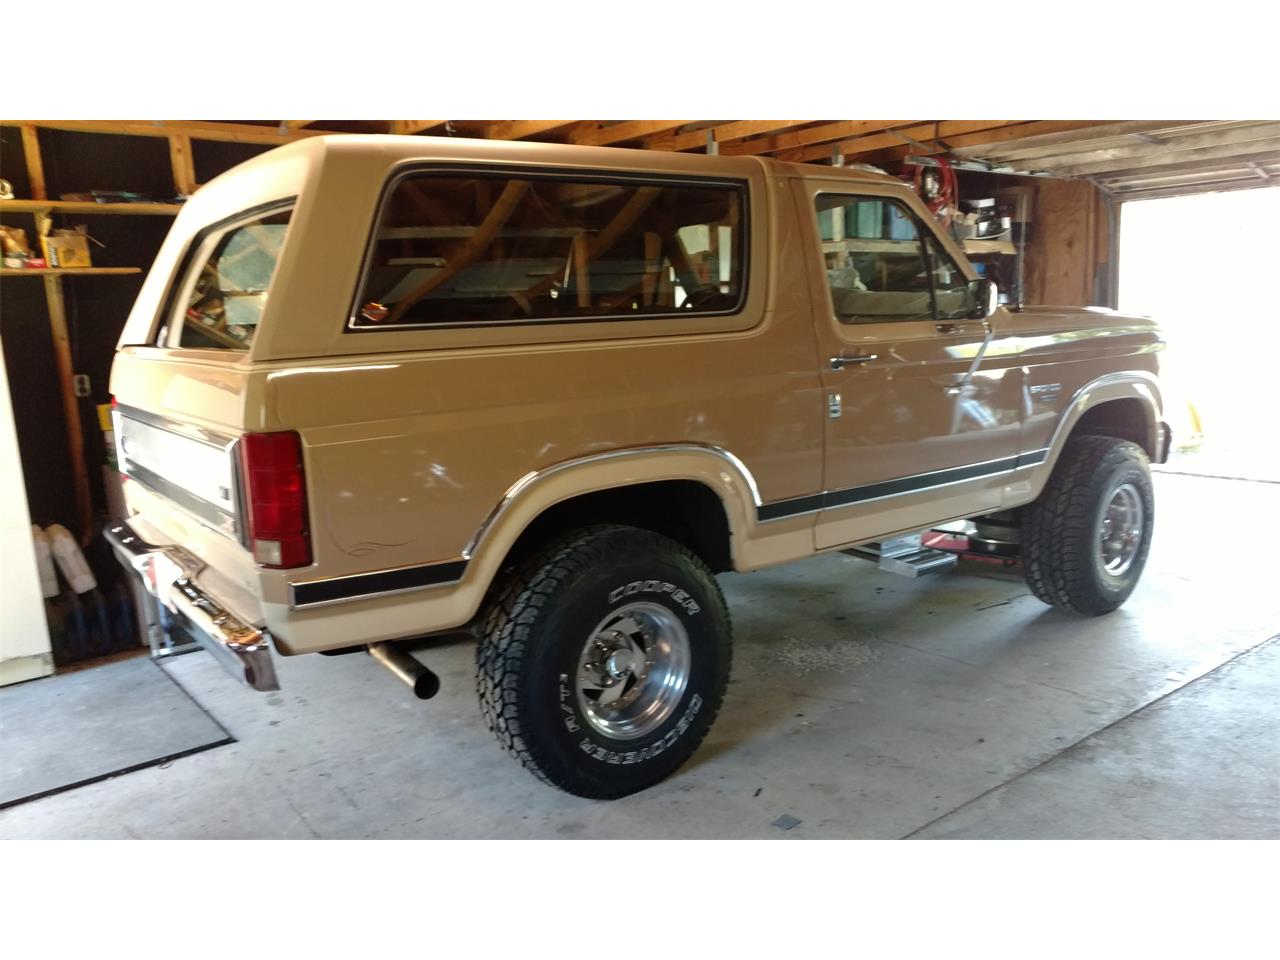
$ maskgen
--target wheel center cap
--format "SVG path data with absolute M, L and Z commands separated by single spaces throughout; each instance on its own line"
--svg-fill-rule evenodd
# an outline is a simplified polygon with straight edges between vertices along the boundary
M 613 679 L 621 679 L 634 669 L 634 658 L 631 652 L 624 650 L 615 650 L 605 659 L 604 668 Z

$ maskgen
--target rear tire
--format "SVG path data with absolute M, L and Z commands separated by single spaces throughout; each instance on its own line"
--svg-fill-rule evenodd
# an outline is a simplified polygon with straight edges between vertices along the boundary
M 482 713 L 500 744 L 543 781 L 584 798 L 613 799 L 642 790 L 670 775 L 692 755 L 709 729 L 723 699 L 731 660 L 731 625 L 723 597 L 708 567 L 682 545 L 650 531 L 614 525 L 589 527 L 562 538 L 511 574 L 483 616 L 477 659 L 477 683 Z
M 1154 517 L 1154 497 L 1147 454 L 1137 444 L 1112 437 L 1085 435 L 1069 439 L 1041 496 L 1022 511 L 1021 548 L 1025 577 L 1034 594 L 1047 604 L 1094 616 L 1109 613 L 1122 605 L 1137 585 L 1149 553 Z

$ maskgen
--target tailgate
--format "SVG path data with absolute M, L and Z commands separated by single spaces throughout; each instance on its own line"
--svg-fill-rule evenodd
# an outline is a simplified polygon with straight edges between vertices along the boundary
M 241 518 L 241 492 L 237 453 L 238 439 L 166 417 L 120 404 L 113 413 L 120 468 L 131 480 L 141 484 L 191 515 L 203 524 L 236 541 L 244 542 Z

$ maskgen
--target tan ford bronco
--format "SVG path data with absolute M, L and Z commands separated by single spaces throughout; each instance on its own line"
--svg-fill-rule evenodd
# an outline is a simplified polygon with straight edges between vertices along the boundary
M 482 711 L 498 740 L 541 779 L 578 795 L 611 799 L 647 787 L 677 769 L 705 736 L 723 699 L 731 658 L 731 623 L 715 574 L 750 571 L 828 551 L 855 551 L 899 572 L 918 573 L 949 558 L 920 544 L 920 531 L 967 519 L 976 541 L 1020 558 L 1032 591 L 1045 602 L 1093 615 L 1116 609 L 1133 590 L 1149 551 L 1154 506 L 1148 461 L 1163 461 L 1169 446 L 1156 365 L 1164 340 L 1152 321 L 1099 309 L 1005 307 L 905 184 L 870 170 L 795 165 L 762 159 L 454 139 L 335 136 L 291 144 L 242 165 L 199 189 L 176 219 L 122 333 L 111 382 L 128 515 L 107 529 L 116 551 L 192 635 L 257 690 L 276 689 L 275 655 L 365 650 L 427 697 L 439 682 L 401 641 L 470 630 L 478 639 L 477 680 Z

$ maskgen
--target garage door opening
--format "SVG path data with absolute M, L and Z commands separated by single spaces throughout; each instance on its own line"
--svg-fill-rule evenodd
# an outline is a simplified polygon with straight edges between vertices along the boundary
M 1125 202 L 1121 217 L 1119 307 L 1124 311 L 1149 314 L 1157 318 L 1168 333 L 1166 398 L 1177 449 L 1166 470 L 1280 482 L 1280 447 L 1275 442 L 1275 371 L 1280 359 L 1280 297 L 1278 293 L 1275 233 L 1280 220 L 1280 187 Z

